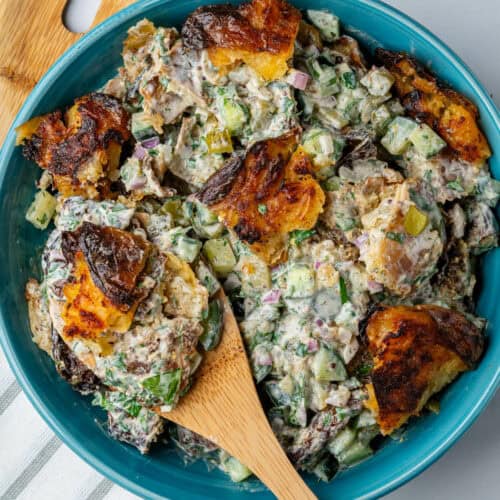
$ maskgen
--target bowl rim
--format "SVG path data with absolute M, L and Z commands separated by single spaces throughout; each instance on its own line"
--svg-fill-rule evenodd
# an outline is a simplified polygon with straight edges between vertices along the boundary
M 36 85 L 23 104 L 13 121 L 0 151 L 0 187 L 3 183 L 8 162 L 6 161 L 14 147 L 14 130 L 18 123 L 22 123 L 28 119 L 30 110 L 42 98 L 45 86 L 55 81 L 75 57 L 98 41 L 98 39 L 148 8 L 157 5 L 174 3 L 179 0 L 139 0 L 108 18 L 83 36 L 57 59 Z M 61 428 L 57 417 L 50 411 L 21 368 L 22 364 L 9 339 L 2 311 L 0 309 L 0 343 L 12 371 L 30 402 L 59 439 L 81 458 L 105 477 L 135 494 L 148 498 L 164 498 L 131 480 L 123 473 L 115 470 L 90 452 L 70 434 Z M 500 112 L 490 96 L 478 79 L 459 56 L 427 28 L 396 8 L 377 0 L 353 0 L 362 5 L 396 21 L 418 35 L 437 52 L 454 63 L 461 76 L 475 92 L 498 129 L 500 129 Z M 401 474 L 396 478 L 365 494 L 362 498 L 374 498 L 387 494 L 409 481 L 425 470 L 444 454 L 471 426 L 493 397 L 500 384 L 500 366 L 460 425 L 442 440 L 433 452 L 424 457 L 410 469 Z M 186 491 L 170 481 L 168 487 L 172 494 L 185 495 Z

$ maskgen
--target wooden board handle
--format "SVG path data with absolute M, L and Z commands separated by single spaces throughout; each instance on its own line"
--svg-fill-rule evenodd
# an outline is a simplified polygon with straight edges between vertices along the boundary
M 24 101 L 38 81 L 59 56 L 83 35 L 71 32 L 63 25 L 62 16 L 67 0 L 0 0 L 0 89 L 1 101 L 0 144 L 3 142 L 12 122 Z M 132 0 L 102 0 L 94 24 L 98 23 L 132 2 Z

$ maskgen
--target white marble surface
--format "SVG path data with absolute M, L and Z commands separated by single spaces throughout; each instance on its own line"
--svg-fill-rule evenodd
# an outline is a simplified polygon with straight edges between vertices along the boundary
M 483 500 L 500 499 L 500 397 L 498 393 L 487 409 L 464 437 L 443 457 L 426 471 L 406 485 L 386 497 L 392 500 L 420 499 L 435 500 L 469 500 L 474 497 Z M 420 22 L 436 34 L 456 52 L 473 70 L 493 97 L 497 105 L 500 105 L 500 0 L 387 0 L 388 3 L 401 10 Z M 90 22 L 100 0 L 72 0 L 77 4 L 69 9 L 70 25 L 77 27 L 77 31 L 83 31 Z

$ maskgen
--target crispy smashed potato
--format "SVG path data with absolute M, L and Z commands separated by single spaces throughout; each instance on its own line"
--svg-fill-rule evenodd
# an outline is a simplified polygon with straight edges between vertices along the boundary
M 65 325 L 63 334 L 65 338 L 85 338 L 96 341 L 102 332 L 111 331 L 122 333 L 129 329 L 138 304 L 144 297 L 144 292 L 137 286 L 140 275 L 144 269 L 150 248 L 149 244 L 140 238 L 125 231 L 109 227 L 100 227 L 85 221 L 80 228 L 73 232 L 63 232 L 62 243 L 63 252 L 67 260 L 73 263 L 73 280 L 66 284 L 63 291 L 67 300 L 62 315 Z
M 17 143 L 23 145 L 23 153 L 25 157 L 36 162 L 41 168 L 49 171 L 52 175 L 55 188 L 65 197 L 78 195 L 90 198 L 98 198 L 107 194 L 109 190 L 110 180 L 118 169 L 122 143 L 130 137 L 128 126 L 129 115 L 115 98 L 101 93 L 92 93 L 77 99 L 64 116 L 60 110 L 31 120 L 17 129 Z
M 266 80 L 276 79 L 284 75 L 288 69 L 287 61 L 292 57 L 295 39 L 301 18 L 299 11 L 282 0 L 254 0 L 239 6 L 227 5 L 218 5 L 204 6 L 197 9 L 188 17 L 182 29 L 183 42 L 185 46 L 196 50 L 207 49 L 211 62 L 217 67 L 223 70 L 229 70 L 237 62 L 244 61 Z
M 481 166 L 491 155 L 491 151 L 485 137 L 478 126 L 478 110 L 469 100 L 455 91 L 442 85 L 416 61 L 405 53 L 388 51 L 383 49 L 377 49 L 376 56 L 395 77 L 395 88 L 408 114 L 420 121 L 426 123 L 436 131 L 447 143 L 450 151 L 455 157 Z
M 265 140 L 252 145 L 244 160 L 236 156 L 229 160 L 224 167 L 212 176 L 198 194 L 199 200 L 211 207 L 224 221 L 226 225 L 234 230 L 240 239 L 248 243 L 255 252 L 269 264 L 274 264 L 286 258 L 286 246 L 289 232 L 298 229 L 311 229 L 316 223 L 318 217 L 322 210 L 325 199 L 324 193 L 312 174 L 313 168 L 309 157 L 301 148 L 297 148 L 298 140 L 298 131 L 292 131 L 278 138 Z
M 472 368 L 481 356 L 484 346 L 484 339 L 480 330 L 460 313 L 435 305 L 385 307 L 376 311 L 369 319 L 366 329 L 369 351 L 373 357 L 374 365 L 371 376 L 373 384 L 369 386 L 369 399 L 366 405 L 375 413 L 382 434 L 388 435 L 407 421 L 411 416 L 418 415 L 430 397 L 452 381 L 459 373 Z

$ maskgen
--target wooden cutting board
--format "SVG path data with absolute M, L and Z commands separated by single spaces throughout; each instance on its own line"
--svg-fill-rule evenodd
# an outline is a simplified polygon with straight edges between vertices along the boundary
M 0 130 L 0 144 L 2 144 L 13 121 L 24 101 L 38 81 L 61 54 L 79 39 L 83 35 L 70 32 L 63 24 L 62 15 L 67 0 L 0 0 L 0 107 L 1 111 Z M 119 10 L 132 3 L 132 0 L 102 0 L 94 22 L 94 26 Z

